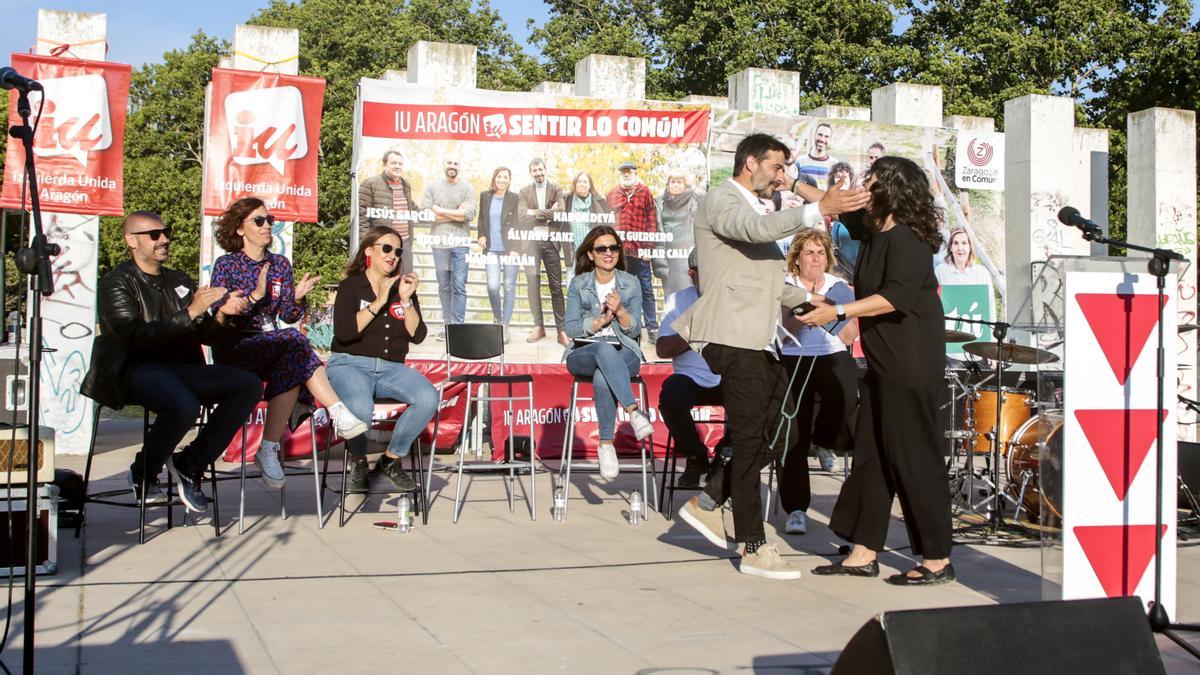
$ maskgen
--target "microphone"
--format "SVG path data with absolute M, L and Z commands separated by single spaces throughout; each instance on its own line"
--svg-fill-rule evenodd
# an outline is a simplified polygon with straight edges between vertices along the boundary
M 1084 217 L 1076 208 L 1069 206 L 1065 206 L 1058 212 L 1057 217 L 1060 222 L 1066 225 L 1076 227 L 1080 229 L 1086 233 L 1091 232 L 1100 232 L 1101 228 L 1092 221 Z
M 15 89 L 21 92 L 27 93 L 31 91 L 43 91 L 43 86 L 38 82 L 30 78 L 23 76 L 14 69 L 10 67 L 0 67 L 0 87 L 7 90 L 11 89 Z

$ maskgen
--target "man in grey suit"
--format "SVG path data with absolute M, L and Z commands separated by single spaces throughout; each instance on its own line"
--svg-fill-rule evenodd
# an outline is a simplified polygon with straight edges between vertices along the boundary
M 774 346 L 781 305 L 792 308 L 808 300 L 808 292 L 785 284 L 784 255 L 775 242 L 808 227 L 823 227 L 823 216 L 863 209 L 869 198 L 865 190 L 841 190 L 836 186 L 826 192 L 794 182 L 791 189 L 811 203 L 769 214 L 759 199 L 768 199 L 785 181 L 784 169 L 790 152 L 785 144 L 768 134 L 753 134 L 740 141 L 735 152 L 733 178 L 707 193 L 700 203 L 695 219 L 694 234 L 700 274 L 700 298 L 671 325 L 722 379 L 720 385 L 734 451 L 721 479 L 711 479 L 703 492 L 682 507 L 678 515 L 717 546 L 728 547 L 720 505 L 732 495 L 735 540 L 743 546 L 740 572 L 775 579 L 798 579 L 801 573 L 781 558 L 775 546 L 766 543 L 759 486 L 761 469 L 779 456 L 783 443 L 772 444 L 789 380 Z
M 568 340 L 565 330 L 565 304 L 562 283 L 562 262 L 560 254 L 560 242 L 553 240 L 553 235 L 559 232 L 561 228 L 553 219 L 554 212 L 563 210 L 563 190 L 547 179 L 545 162 L 540 158 L 534 158 L 529 165 L 530 175 L 534 182 L 520 190 L 517 209 L 518 221 L 527 236 L 527 252 L 534 257 L 534 265 L 525 268 L 528 301 L 535 326 L 527 338 L 527 342 L 536 342 L 546 336 L 541 301 L 540 275 L 538 267 L 538 260 L 544 266 L 551 297 L 555 326 L 559 343 L 565 346 Z

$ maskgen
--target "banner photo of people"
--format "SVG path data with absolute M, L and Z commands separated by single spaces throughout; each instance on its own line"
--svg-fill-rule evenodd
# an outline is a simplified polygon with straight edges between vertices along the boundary
M 444 323 L 499 323 L 510 335 L 506 355 L 513 361 L 558 363 L 563 356 L 566 295 L 575 267 L 576 250 L 592 227 L 608 224 L 621 235 L 628 270 L 642 286 L 644 336 L 651 350 L 665 296 L 689 283 L 685 261 L 692 247 L 692 219 L 706 185 L 709 108 L 703 105 L 563 97 L 540 93 L 446 90 L 420 85 L 365 79 L 360 82 L 356 121 L 351 247 L 374 225 L 392 226 L 404 241 L 403 269 L 420 275 L 422 306 L 437 337 L 413 349 L 414 355 L 440 357 L 445 347 L 439 341 Z
M 276 218 L 283 221 L 317 222 L 318 218 L 318 148 L 325 80 L 320 78 L 214 68 L 208 103 L 203 212 L 210 216 L 220 215 L 233 201 L 250 196 L 261 198 Z
M 860 186 L 873 161 L 886 154 L 910 158 L 926 169 L 937 204 L 945 209 L 943 232 L 946 243 L 934 256 L 935 273 L 940 283 L 943 306 L 947 317 L 993 320 L 1004 300 L 1003 135 L 879 124 L 866 121 L 762 114 L 739 111 L 717 111 L 714 116 L 710 153 L 710 173 L 713 186 L 731 177 L 736 143 L 752 132 L 771 133 L 792 149 L 788 175 L 824 190 L 842 180 L 845 186 Z M 841 222 L 827 218 L 826 226 L 834 244 L 833 274 L 851 283 L 859 246 Z M 988 327 L 947 320 L 946 328 L 974 334 L 977 340 L 992 340 Z M 793 208 L 803 202 L 787 190 L 777 193 L 770 208 Z M 972 179 L 959 181 L 964 172 L 955 170 L 958 156 L 973 156 L 973 170 L 964 173 Z M 961 343 L 949 343 L 946 353 L 954 359 L 965 358 Z M 855 344 L 856 355 L 862 354 Z
M 122 64 L 26 54 L 12 54 L 12 68 L 42 83 L 44 90 L 29 93 L 32 112 L 30 123 L 38 125 L 33 146 L 38 170 L 38 194 L 42 208 L 48 212 L 90 215 L 123 215 L 123 144 L 129 92 L 131 66 Z M 13 139 L 7 145 L 0 208 L 30 208 L 29 196 L 24 194 L 24 147 Z M 9 93 L 9 126 L 19 125 L 18 91 Z

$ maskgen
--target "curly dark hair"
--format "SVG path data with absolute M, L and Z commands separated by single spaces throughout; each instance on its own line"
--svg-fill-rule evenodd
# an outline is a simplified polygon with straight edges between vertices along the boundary
M 617 245 L 621 247 L 618 252 L 616 269 L 625 270 L 626 266 L 625 253 L 620 236 L 613 227 L 606 225 L 598 225 L 588 232 L 575 253 L 575 275 L 595 270 L 595 264 L 588 256 L 598 238 L 605 235 L 612 235 L 616 240 Z
M 383 225 L 377 225 L 370 228 L 360 241 L 358 248 L 343 272 L 343 279 L 365 272 L 366 268 L 366 251 L 373 246 L 382 238 L 389 235 L 397 237 L 400 241 L 400 246 L 397 256 L 403 251 L 403 241 L 391 226 Z M 393 271 L 392 275 L 400 274 L 400 264 Z
M 930 183 L 924 171 L 912 160 L 895 156 L 884 156 L 874 162 L 866 178 L 875 180 L 870 188 L 871 200 L 868 210 L 874 229 L 879 229 L 890 215 L 897 224 L 904 224 L 936 253 L 944 243 L 941 228 L 944 217 L 943 211 L 935 205 Z
M 244 245 L 243 235 L 238 234 L 237 230 L 250 213 L 266 205 L 262 200 L 254 197 L 244 197 L 230 204 L 217 220 L 215 224 L 215 238 L 222 249 L 228 252 L 242 251 Z

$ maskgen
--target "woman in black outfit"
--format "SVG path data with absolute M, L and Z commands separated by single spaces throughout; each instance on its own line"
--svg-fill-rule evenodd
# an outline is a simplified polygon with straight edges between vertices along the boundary
M 895 585 L 925 585 L 953 581 L 955 574 L 950 562 L 951 528 L 949 488 L 935 416 L 945 360 L 942 306 L 938 295 L 932 255 L 941 247 L 941 212 L 935 206 L 927 177 L 917 164 L 905 158 L 885 157 L 875 161 L 863 185 L 872 196 L 865 213 L 848 214 L 844 221 L 854 238 L 862 241 L 855 271 L 855 301 L 841 307 L 817 301 L 817 308 L 800 318 L 804 324 L 816 326 L 840 317 L 858 317 L 868 369 L 861 391 L 853 471 L 842 490 L 831 517 L 831 530 L 854 545 L 846 560 L 813 569 L 817 575 L 878 576 L 877 554 L 885 545 L 893 497 L 898 495 L 913 554 L 922 557 L 921 565 L 886 579 Z

